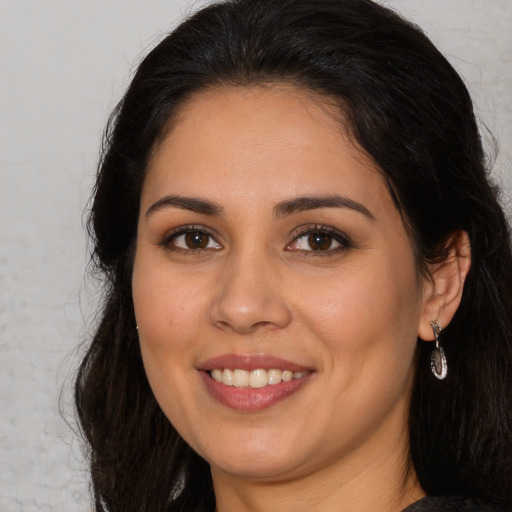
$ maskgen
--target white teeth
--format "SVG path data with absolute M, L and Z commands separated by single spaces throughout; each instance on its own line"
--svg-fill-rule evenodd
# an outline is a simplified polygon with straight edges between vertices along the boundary
M 273 385 L 278 384 L 281 382 L 282 378 L 282 371 L 277 369 L 271 369 L 267 371 L 267 380 L 268 384 Z
M 267 385 L 267 372 L 263 369 L 258 369 L 250 372 L 249 379 L 249 386 L 253 388 L 258 388 L 263 387 Z
M 270 370 L 257 369 L 250 372 L 245 370 L 237 369 L 215 369 L 211 371 L 212 378 L 217 382 L 228 386 L 239 387 L 261 388 L 267 385 L 275 385 L 284 382 L 289 382 L 293 380 L 302 378 L 310 372 L 305 371 L 301 372 L 293 372 L 289 370 L 269 369 Z
M 249 372 L 245 371 L 246 370 L 235 369 L 233 373 L 233 386 L 238 387 L 245 387 L 249 385 Z
M 216 369 L 212 371 L 212 376 L 215 381 L 220 383 L 223 382 L 223 371 L 219 369 Z
M 282 381 L 285 382 L 290 382 L 293 378 L 293 372 L 292 372 L 288 370 L 282 372 Z
M 223 372 L 223 378 L 222 380 L 223 384 L 227 385 L 228 386 L 232 386 L 233 384 L 233 371 L 229 370 L 230 369 L 225 369 Z

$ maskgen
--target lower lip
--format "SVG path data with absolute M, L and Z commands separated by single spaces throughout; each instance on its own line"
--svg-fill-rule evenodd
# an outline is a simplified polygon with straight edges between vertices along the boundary
M 294 394 L 308 382 L 313 372 L 308 373 L 304 377 L 287 382 L 282 382 L 275 385 L 270 385 L 260 388 L 241 387 L 227 386 L 218 382 L 211 378 L 210 373 L 206 371 L 200 371 L 200 374 L 208 390 L 213 397 L 222 404 L 233 409 L 243 411 L 259 411 L 270 407 L 275 404 L 288 398 Z

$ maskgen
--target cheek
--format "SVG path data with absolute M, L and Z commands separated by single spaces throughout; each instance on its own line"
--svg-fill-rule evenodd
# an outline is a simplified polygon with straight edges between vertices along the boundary
M 301 308 L 309 326 L 328 347 L 332 365 L 345 365 L 345 374 L 356 378 L 365 367 L 380 372 L 392 373 L 398 371 L 403 374 L 407 373 L 413 356 L 417 338 L 417 327 L 420 313 L 418 288 L 413 264 L 401 266 L 393 262 L 378 262 L 380 263 L 359 268 L 347 268 L 336 277 L 323 285 L 317 283 L 315 290 L 310 290 L 318 300 L 305 300 Z M 306 294 L 299 294 L 300 298 Z
M 168 338 L 171 334 L 174 342 L 182 339 L 185 332 L 199 321 L 200 317 L 199 311 L 202 306 L 201 288 L 198 283 L 192 282 L 184 276 L 172 271 L 172 267 L 159 257 L 154 257 L 142 248 L 136 255 L 132 281 L 132 293 L 137 322 L 142 332 L 150 334 L 155 343 L 161 342 L 165 345 L 172 341 Z
M 184 373 L 193 369 L 192 354 L 189 349 L 191 345 L 191 340 L 200 330 L 201 319 L 205 316 L 203 300 L 197 286 L 193 287 L 187 279 L 169 274 L 168 268 L 157 261 L 149 261 L 136 257 L 132 282 L 134 309 L 139 329 L 139 336 L 141 351 L 146 372 L 158 401 L 169 388 L 169 383 L 174 382 L 173 386 L 179 386 Z
M 194 373 L 193 355 L 190 350 L 191 340 L 200 330 L 199 326 L 202 306 L 200 302 L 201 296 L 191 286 L 184 286 L 183 279 L 168 275 L 168 271 L 162 265 L 145 263 L 142 258 L 135 261 L 132 285 L 134 308 L 138 326 L 139 339 L 144 367 L 151 387 L 156 399 L 171 422 L 187 407 L 188 388 L 184 385 Z

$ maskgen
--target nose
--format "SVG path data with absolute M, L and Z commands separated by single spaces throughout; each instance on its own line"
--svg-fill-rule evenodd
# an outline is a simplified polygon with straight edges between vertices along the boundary
M 266 329 L 282 328 L 289 324 L 292 317 L 291 311 L 282 292 L 284 284 L 278 272 L 270 262 L 263 257 L 254 256 L 233 258 L 226 265 L 219 278 L 219 291 L 214 297 L 209 310 L 209 318 L 211 323 L 219 328 L 242 334 L 247 334 Z

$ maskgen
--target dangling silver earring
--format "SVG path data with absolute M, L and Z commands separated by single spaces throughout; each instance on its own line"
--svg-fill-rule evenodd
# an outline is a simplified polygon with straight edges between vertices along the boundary
M 434 332 L 435 338 L 435 347 L 431 355 L 431 369 L 435 377 L 442 381 L 447 375 L 448 369 L 446 357 L 443 349 L 439 343 L 439 336 L 443 329 L 437 322 L 431 321 L 430 324 Z
M 136 330 L 140 329 L 139 328 L 138 324 L 137 326 L 136 324 Z

